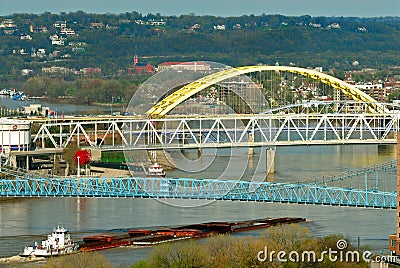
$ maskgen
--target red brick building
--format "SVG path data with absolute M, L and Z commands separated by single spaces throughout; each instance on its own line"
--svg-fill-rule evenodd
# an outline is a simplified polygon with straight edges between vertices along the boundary
M 151 74 L 155 73 L 155 67 L 150 64 L 145 64 L 137 63 L 137 64 L 130 68 L 128 68 L 128 74 L 132 75 L 135 74 Z

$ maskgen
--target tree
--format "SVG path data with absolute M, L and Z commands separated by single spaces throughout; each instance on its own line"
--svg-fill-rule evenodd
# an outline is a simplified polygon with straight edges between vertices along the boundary
M 132 267 L 163 267 L 167 268 L 178 267 L 216 267 L 220 268 L 247 267 L 263 268 L 264 267 L 319 267 L 323 268 L 328 267 L 366 267 L 369 265 L 360 258 L 360 262 L 331 262 L 328 258 L 324 258 L 319 261 L 314 261 L 311 254 L 310 260 L 306 259 L 293 262 L 289 259 L 288 254 L 293 251 L 300 253 L 314 251 L 316 258 L 321 258 L 323 251 L 328 249 L 337 250 L 337 241 L 345 238 L 341 235 L 332 235 L 322 238 L 315 238 L 310 235 L 307 228 L 295 224 L 270 227 L 260 237 L 234 237 L 230 235 L 220 235 L 209 238 L 205 242 L 191 241 L 175 242 L 154 247 L 147 261 L 136 264 Z M 287 262 L 278 261 L 277 255 L 279 251 L 287 252 L 286 256 Z M 349 243 L 347 250 L 355 250 Z M 275 254 L 271 260 L 270 254 L 273 250 Z M 268 257 L 264 260 L 263 261 L 263 257 Z M 264 252 L 266 248 L 268 252 Z M 262 255 L 266 253 L 268 256 Z
M 45 268 L 112 268 L 112 266 L 108 260 L 102 255 L 98 253 L 79 253 L 65 256 L 50 258 L 48 260 L 42 267 Z M 31 266 L 36 268 L 36 265 Z

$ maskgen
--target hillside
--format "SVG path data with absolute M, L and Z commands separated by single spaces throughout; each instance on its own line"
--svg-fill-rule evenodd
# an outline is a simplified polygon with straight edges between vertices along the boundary
M 129 12 L 121 14 L 89 14 L 79 11 L 68 13 L 54 14 L 47 12 L 40 14 L 15 14 L 5 17 L 0 17 L 0 77 L 2 81 L 20 79 L 22 69 L 27 69 L 29 75 L 42 73 L 42 67 L 60 66 L 77 70 L 88 67 L 99 67 L 105 76 L 114 76 L 132 65 L 134 55 L 138 55 L 141 63 L 149 63 L 156 65 L 165 61 L 178 61 L 207 60 L 220 62 L 234 66 L 259 63 L 306 66 L 321 66 L 325 69 L 332 68 L 347 70 L 355 60 L 360 63 L 359 67 L 383 68 L 400 64 L 400 17 L 373 18 L 339 17 L 312 17 L 308 16 L 292 17 L 273 15 L 225 17 L 186 15 L 175 17 L 149 14 L 145 15 L 135 12 Z M 69 78 L 73 79 L 74 74 L 68 74 Z

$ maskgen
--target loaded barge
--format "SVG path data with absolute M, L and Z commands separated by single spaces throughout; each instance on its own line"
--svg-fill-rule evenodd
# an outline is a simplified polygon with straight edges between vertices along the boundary
M 263 218 L 265 219 L 250 220 L 234 222 L 210 222 L 180 226 L 172 228 L 148 229 L 132 229 L 119 235 L 114 235 L 107 234 L 90 236 L 84 237 L 82 241 L 77 242 L 80 251 L 95 251 L 112 248 L 127 246 L 152 246 L 157 244 L 181 240 L 190 239 L 203 238 L 218 234 L 226 234 L 249 231 L 250 230 L 262 229 L 277 225 L 303 222 L 307 221 L 303 218 L 277 218 L 273 219 L 269 218 Z

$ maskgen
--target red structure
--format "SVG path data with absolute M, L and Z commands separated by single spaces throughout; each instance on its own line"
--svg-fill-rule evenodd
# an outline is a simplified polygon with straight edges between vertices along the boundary
M 133 74 L 151 74 L 155 73 L 155 67 L 150 64 L 146 64 L 136 63 L 132 68 L 128 68 L 128 74 L 132 75 Z
M 79 161 L 79 165 L 84 165 L 89 163 L 91 158 L 91 155 L 89 151 L 85 150 L 79 150 L 75 153 L 74 160 L 77 165 Z

